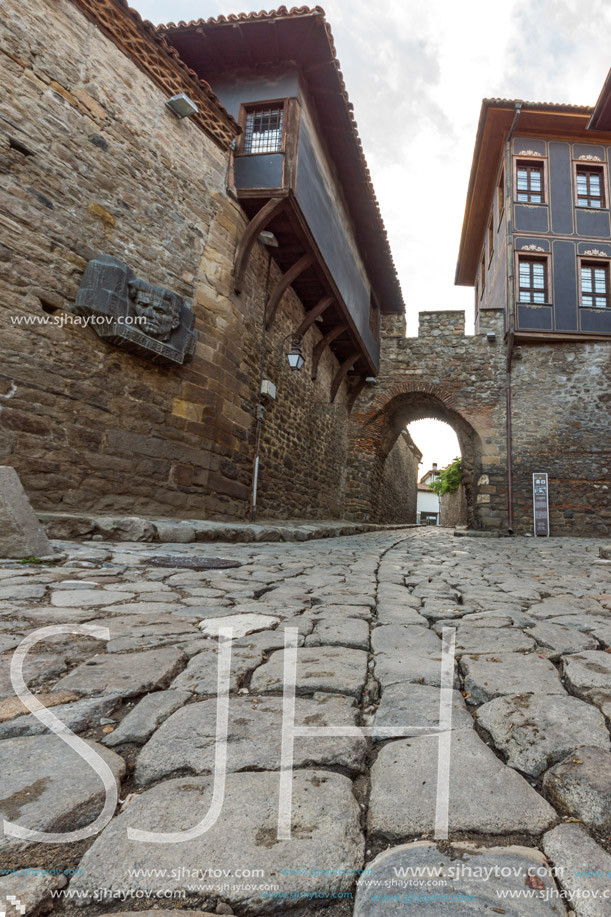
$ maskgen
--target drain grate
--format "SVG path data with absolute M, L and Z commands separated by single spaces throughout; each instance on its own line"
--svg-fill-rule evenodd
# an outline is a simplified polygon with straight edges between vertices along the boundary
M 240 567 L 241 563 L 236 561 L 227 559 L 188 555 L 171 555 L 161 554 L 148 559 L 147 563 L 153 566 L 182 568 L 194 570 L 207 570 L 233 568 Z

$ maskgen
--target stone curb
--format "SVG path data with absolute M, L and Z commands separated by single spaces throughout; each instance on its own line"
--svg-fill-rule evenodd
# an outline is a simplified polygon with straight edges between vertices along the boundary
M 38 513 L 39 518 L 51 540 L 151 542 L 165 543 L 222 542 L 238 543 L 245 542 L 292 542 L 355 535 L 371 532 L 419 528 L 418 524 L 394 525 L 385 525 L 345 522 L 312 522 L 294 523 L 290 521 L 278 521 L 256 524 L 191 520 L 155 519 L 139 516 L 112 516 L 53 513 Z

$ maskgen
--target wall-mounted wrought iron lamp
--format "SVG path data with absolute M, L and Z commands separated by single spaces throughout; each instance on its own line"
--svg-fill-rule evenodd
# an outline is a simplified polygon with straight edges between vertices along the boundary
M 166 101 L 167 106 L 179 119 L 192 116 L 198 113 L 198 106 L 184 93 L 179 93 Z
M 294 334 L 290 334 L 284 339 L 283 346 L 283 350 L 286 354 L 289 365 L 292 370 L 300 371 L 305 362 L 302 349 L 303 347 L 304 339 L 302 335 Z M 290 341 L 290 349 L 287 353 L 285 349 L 287 341 Z

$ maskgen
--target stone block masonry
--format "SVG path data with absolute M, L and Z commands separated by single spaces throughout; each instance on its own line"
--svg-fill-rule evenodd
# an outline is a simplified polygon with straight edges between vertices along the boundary
M 406 338 L 400 321 L 383 319 L 381 371 L 377 388 L 363 390 L 351 416 L 350 428 L 351 444 L 349 478 L 346 507 L 351 519 L 367 518 L 370 512 L 376 521 L 384 517 L 384 470 L 388 455 L 402 429 L 412 421 L 431 417 L 446 422 L 457 432 L 463 460 L 464 480 L 468 509 L 468 522 L 472 527 L 499 530 L 506 526 L 507 508 L 505 415 L 505 349 L 503 345 L 503 314 L 498 311 L 486 312 L 486 326 L 478 336 L 464 336 L 464 313 L 453 311 L 420 313 L 419 337 Z M 495 341 L 487 341 L 487 331 L 495 331 Z
M 236 129 L 228 117 L 219 138 L 200 124 L 179 120 L 166 108 L 159 67 L 151 77 L 69 0 L 43 0 L 37 5 L 7 0 L 0 28 L 1 108 L 5 127 L 0 136 L 0 272 L 4 294 L 0 340 L 0 463 L 14 465 L 35 508 L 44 511 L 143 514 L 181 518 L 244 519 L 248 514 L 267 257 L 263 249 L 253 256 L 242 295 L 234 294 L 231 273 L 236 244 L 246 225 L 246 216 L 226 188 L 229 160 L 227 134 Z M 259 517 L 338 518 L 343 510 L 347 386 L 342 385 L 333 406 L 328 393 L 338 364 L 329 350 L 323 357 L 315 384 L 307 372 L 290 376 L 281 359 L 281 340 L 304 318 L 301 304 L 291 289 L 285 294 L 269 337 L 266 375 L 278 385 L 278 402 L 267 412 L 261 449 Z M 101 252 L 117 257 L 148 282 L 161 285 L 192 302 L 198 339 L 192 363 L 181 367 L 158 366 L 102 342 L 91 328 L 71 322 L 71 311 L 86 263 Z M 306 336 L 305 351 L 308 361 L 321 334 L 313 327 Z M 175 84 L 177 63 L 164 61 Z M 117 5 L 116 17 L 131 17 L 126 8 Z M 279 276 L 272 265 L 271 282 Z

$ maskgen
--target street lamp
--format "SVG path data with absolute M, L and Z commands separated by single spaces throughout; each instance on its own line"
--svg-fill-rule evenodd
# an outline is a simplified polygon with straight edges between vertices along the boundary
M 302 335 L 296 334 L 290 334 L 283 340 L 283 352 L 285 349 L 286 344 L 290 339 L 291 348 L 286 354 L 289 366 L 292 370 L 300 371 L 305 362 L 302 350 L 304 339 Z

